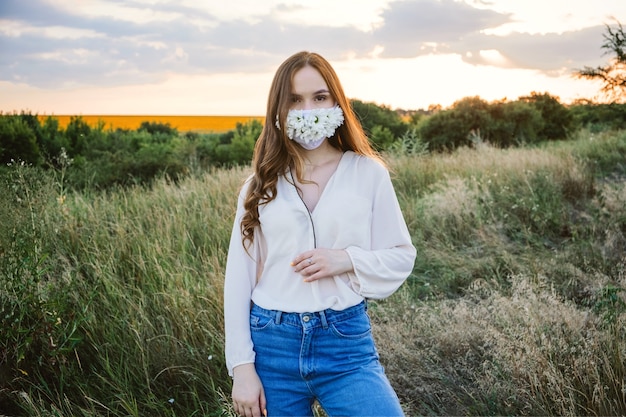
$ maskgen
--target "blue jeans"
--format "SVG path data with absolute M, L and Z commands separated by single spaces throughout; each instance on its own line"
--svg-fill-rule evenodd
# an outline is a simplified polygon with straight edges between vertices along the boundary
M 386 377 L 373 341 L 370 322 L 364 302 L 342 311 L 329 310 L 313 313 L 286 313 L 265 309 L 253 304 L 250 318 L 252 338 L 256 355 L 255 367 L 264 387 L 267 403 L 268 417 L 287 416 L 293 417 L 313 416 L 312 405 L 316 399 L 328 416 L 404 416 L 397 396 Z

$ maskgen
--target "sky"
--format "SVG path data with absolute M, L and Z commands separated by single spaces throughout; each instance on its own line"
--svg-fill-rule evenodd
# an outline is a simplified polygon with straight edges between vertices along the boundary
M 479 96 L 487 101 L 516 99 L 534 92 L 551 94 L 566 104 L 578 99 L 598 99 L 599 83 L 573 77 L 577 69 L 607 64 L 610 58 L 601 48 L 607 25 L 626 24 L 626 0 L 141 0 L 0 0 L 0 113 L 27 111 L 44 115 L 264 115 L 271 80 L 277 67 L 290 55 L 303 50 L 316 51 L 332 62 L 348 97 L 397 109 L 416 110 L 439 104 L 444 108 L 465 97 Z

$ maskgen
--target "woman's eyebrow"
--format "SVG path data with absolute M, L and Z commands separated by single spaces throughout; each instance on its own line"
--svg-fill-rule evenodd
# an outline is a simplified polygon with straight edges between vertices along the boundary
M 331 93 L 326 89 L 321 89 L 312 93 L 312 95 L 327 94 Z M 291 96 L 294 97 L 301 97 L 301 94 L 293 93 L 291 93 Z

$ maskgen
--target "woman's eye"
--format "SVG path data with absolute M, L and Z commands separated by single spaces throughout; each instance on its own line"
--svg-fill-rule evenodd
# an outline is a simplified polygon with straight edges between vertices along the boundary
M 328 97 L 324 95 L 322 96 L 316 96 L 316 101 L 321 101 L 319 102 L 327 100 Z

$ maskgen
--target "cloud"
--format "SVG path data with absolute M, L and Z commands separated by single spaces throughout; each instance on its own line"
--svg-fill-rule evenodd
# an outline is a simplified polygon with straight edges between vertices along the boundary
M 500 66 L 510 68 L 535 69 L 550 75 L 558 75 L 564 72 L 587 65 L 595 65 L 604 61 L 600 47 L 605 26 L 595 26 L 585 29 L 561 33 L 538 34 L 518 33 L 512 33 L 506 36 L 476 34 L 466 39 L 464 43 L 455 45 L 456 52 L 463 56 L 465 61 L 472 64 Z M 498 63 L 490 62 L 481 57 L 480 50 L 496 50 L 505 58 Z
M 113 86 L 155 82 L 172 73 L 196 75 L 236 72 L 272 72 L 285 57 L 300 50 L 318 51 L 332 61 L 376 56 L 380 59 L 408 58 L 431 54 L 458 54 L 469 64 L 531 69 L 556 74 L 568 69 L 596 63 L 601 54 L 599 48 L 604 27 L 594 27 L 572 32 L 538 35 L 511 33 L 505 36 L 488 35 L 488 30 L 511 22 L 511 15 L 451 0 L 400 0 L 369 7 L 368 14 L 371 23 L 354 24 L 350 16 L 344 16 L 344 25 L 334 13 L 329 25 L 322 24 L 322 18 L 307 20 L 303 17 L 312 5 L 287 6 L 277 1 L 266 7 L 250 6 L 255 11 L 248 15 L 218 16 L 219 11 L 201 3 L 140 0 L 89 0 L 58 2 L 42 0 L 0 0 L 0 80 L 50 89 L 90 85 Z
M 478 33 L 482 30 L 501 25 L 509 21 L 509 17 L 505 14 L 497 13 L 489 10 L 477 9 L 465 3 L 449 0 L 438 1 L 426 0 L 415 1 L 405 0 L 393 3 L 384 13 L 384 25 L 374 33 L 376 40 L 385 48 L 383 56 L 396 58 L 401 57 L 412 57 L 431 52 L 434 50 L 445 51 L 450 45 L 462 42 L 465 37 Z

